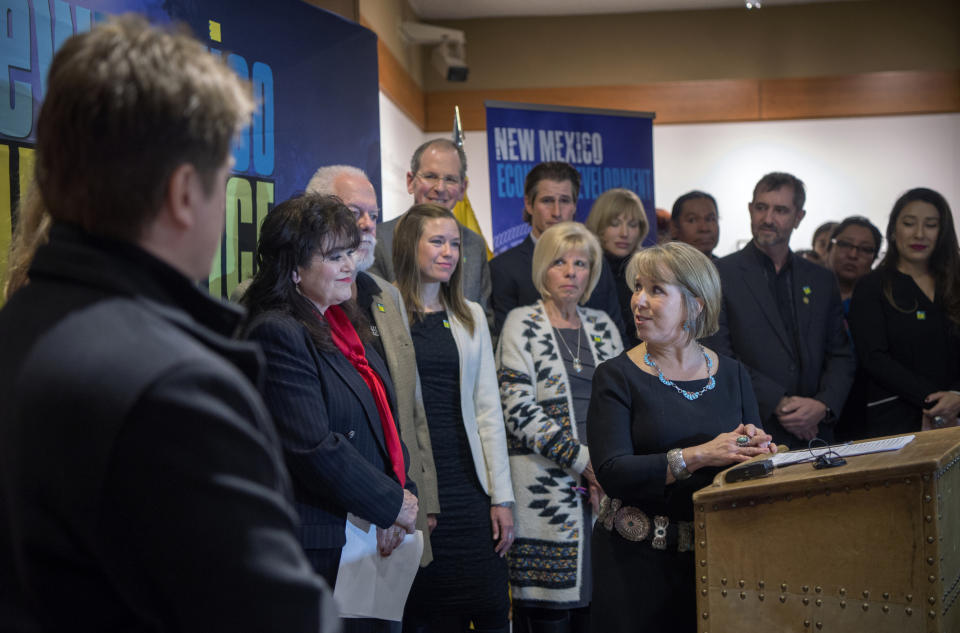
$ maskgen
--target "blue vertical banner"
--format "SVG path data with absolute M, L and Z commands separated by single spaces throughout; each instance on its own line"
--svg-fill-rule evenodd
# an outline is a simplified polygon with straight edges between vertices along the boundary
M 4 272 L 7 249 L 16 220 L 15 206 L 22 189 L 29 185 L 32 171 L 36 121 L 46 89 L 46 76 L 53 56 L 67 38 L 117 14 L 135 12 L 155 24 L 184 23 L 198 40 L 252 85 L 258 109 L 233 146 L 234 171 L 228 183 L 224 238 L 207 283 L 212 295 L 227 297 L 240 281 L 254 274 L 254 254 L 261 222 L 273 206 L 305 188 L 315 169 L 326 164 L 349 164 L 365 169 L 378 193 L 380 189 L 379 93 L 376 35 L 365 27 L 298 0 L 275 0 L 268 3 L 251 0 L 0 0 L 0 273 Z
M 524 204 L 524 180 L 531 168 L 539 162 L 562 161 L 570 163 L 582 176 L 575 220 L 584 222 L 597 196 L 614 187 L 633 190 L 643 202 L 652 230 L 644 243 L 656 242 L 654 195 L 652 127 L 653 113 L 486 101 L 488 153 L 491 195 L 491 214 L 495 254 L 521 243 L 531 228 L 522 219 Z

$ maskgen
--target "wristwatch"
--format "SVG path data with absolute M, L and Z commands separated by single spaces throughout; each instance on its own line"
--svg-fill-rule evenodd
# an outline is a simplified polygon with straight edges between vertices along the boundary
M 682 449 L 676 448 L 668 451 L 666 455 L 669 469 L 676 480 L 681 481 L 689 478 L 691 474 L 688 469 L 682 455 Z

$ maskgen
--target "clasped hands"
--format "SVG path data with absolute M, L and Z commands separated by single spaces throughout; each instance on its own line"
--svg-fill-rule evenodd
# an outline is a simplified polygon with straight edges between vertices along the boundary
M 392 552 L 403 540 L 406 534 L 412 534 L 416 531 L 415 523 L 419 507 L 417 497 L 404 488 L 402 505 L 394 524 L 387 528 L 377 527 L 377 536 L 378 550 L 381 556 L 388 557 Z
M 938 427 L 933 422 L 935 417 L 939 416 L 943 418 L 946 423 L 940 426 L 955 426 L 960 415 L 960 393 L 953 391 L 938 391 L 930 394 L 925 398 L 925 402 L 930 408 L 923 411 L 922 428 L 924 430 Z
M 827 406 L 822 402 L 813 398 L 797 396 L 788 396 L 782 398 L 776 407 L 775 414 L 785 430 L 803 440 L 809 441 L 817 437 L 818 425 L 827 415 Z
M 735 462 L 744 462 L 758 455 L 777 453 L 777 446 L 772 441 L 772 436 L 765 433 L 754 425 L 740 423 L 737 428 L 730 432 L 720 434 L 712 440 L 704 444 L 684 450 L 684 457 L 690 471 L 703 466 L 726 466 Z M 750 440 L 744 444 L 738 443 L 738 437 L 747 436 Z

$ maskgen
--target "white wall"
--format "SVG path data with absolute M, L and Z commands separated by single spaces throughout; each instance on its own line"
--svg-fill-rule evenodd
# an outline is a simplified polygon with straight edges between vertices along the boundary
M 809 248 L 814 230 L 823 222 L 857 214 L 870 218 L 884 233 L 890 210 L 897 197 L 909 188 L 925 185 L 944 194 L 954 214 L 955 224 L 960 225 L 960 114 L 786 121 L 654 126 L 655 193 L 658 207 L 670 210 L 673 200 L 691 189 L 702 189 L 716 196 L 721 216 L 721 234 L 717 255 L 735 251 L 737 241 L 751 238 L 747 208 L 756 180 L 769 171 L 789 171 L 805 182 L 807 192 L 806 217 L 792 237 L 793 248 Z
M 413 152 L 425 139 L 422 130 L 386 96 L 381 91 L 379 95 L 380 109 L 381 174 L 382 198 L 382 220 L 389 220 L 402 214 L 412 203 L 412 197 L 407 193 L 405 176 L 409 168 L 409 162 Z
M 721 232 L 717 255 L 730 253 L 751 236 L 746 206 L 757 180 L 769 171 L 789 171 L 804 181 L 807 187 L 807 216 L 795 233 L 791 244 L 795 249 L 808 248 L 815 228 L 822 222 L 855 214 L 865 215 L 884 232 L 888 215 L 895 199 L 910 187 L 925 186 L 941 191 L 953 209 L 955 224 L 960 225 L 960 114 L 907 116 L 654 126 L 654 163 L 656 206 L 669 210 L 677 197 L 692 189 L 702 189 L 716 196 L 720 210 Z M 425 134 L 381 92 L 381 145 L 384 219 L 398 216 L 413 200 L 406 192 L 405 175 L 413 149 L 428 138 L 447 134 Z M 486 132 L 468 132 L 465 136 L 469 181 L 468 194 L 488 243 L 492 238 Z

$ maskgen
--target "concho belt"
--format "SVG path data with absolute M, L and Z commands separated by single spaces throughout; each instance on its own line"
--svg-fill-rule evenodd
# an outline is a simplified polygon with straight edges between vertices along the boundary
M 671 522 L 667 516 L 655 515 L 652 521 L 648 515 L 638 508 L 622 505 L 621 500 L 604 497 L 601 503 L 598 521 L 607 530 L 615 530 L 624 539 L 635 542 L 649 541 L 653 549 L 664 550 L 675 545 L 678 552 L 693 551 L 693 523 L 688 521 L 679 521 Z

